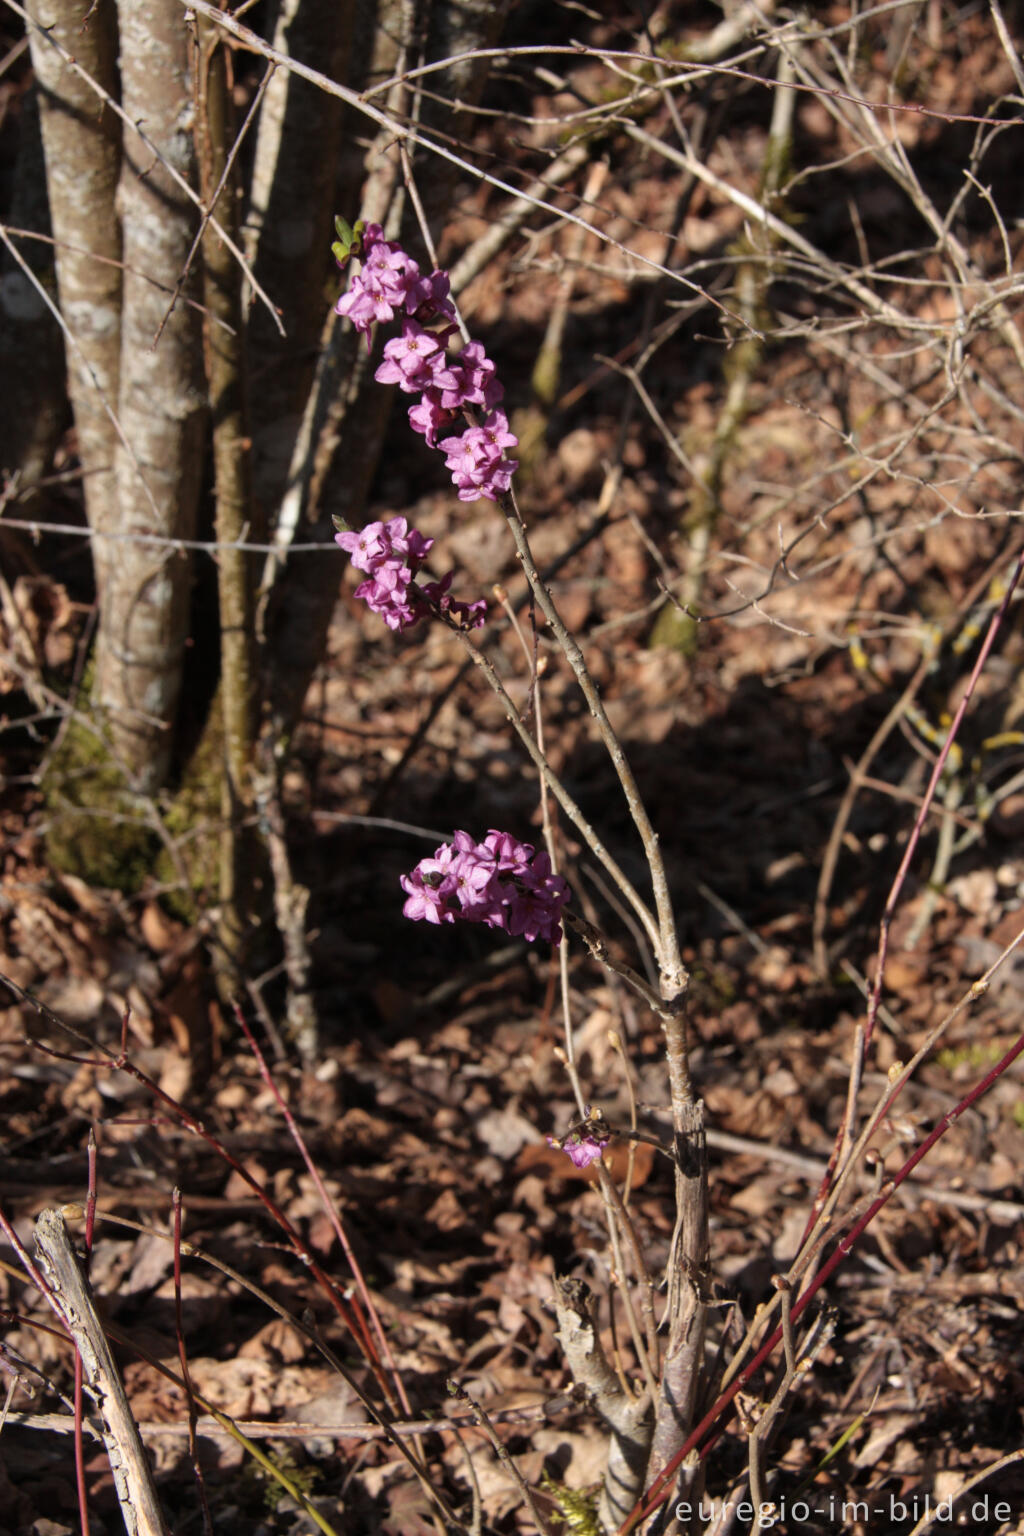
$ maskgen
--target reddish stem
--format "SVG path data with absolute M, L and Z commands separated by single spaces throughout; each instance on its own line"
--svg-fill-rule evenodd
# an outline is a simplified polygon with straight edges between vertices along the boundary
M 400 1402 L 407 1416 L 411 1417 L 412 1413 L 402 1378 L 385 1335 L 360 1267 L 345 1232 L 339 1215 L 331 1199 L 294 1118 L 275 1082 L 260 1048 L 237 1003 L 233 1005 L 236 1018 L 255 1058 L 264 1081 L 274 1096 L 323 1204 L 358 1288 L 360 1297 L 373 1326 L 380 1350 L 392 1374 Z M 375 1349 L 367 1336 L 364 1343 L 371 1350 Z M 362 1313 L 355 1307 L 355 1316 L 362 1322 Z
M 878 946 L 864 1029 L 857 1045 L 858 1059 L 850 1070 L 856 1074 L 866 1058 L 880 1007 L 891 925 L 912 859 L 915 853 L 944 769 L 984 667 L 1024 570 L 1024 548 L 1022 548 L 1000 605 L 992 617 L 963 695 L 935 763 L 902 858 L 887 898 L 880 923 Z M 804 1230 L 802 1243 L 806 1242 L 825 1203 L 848 1130 L 853 1107 L 849 1105 L 838 1130 L 834 1146 Z
M 967 685 L 935 763 L 905 850 L 886 902 L 881 921 L 875 969 L 869 1000 L 863 1047 L 865 1054 L 868 1049 L 880 1006 L 891 922 L 943 771 L 978 682 L 1024 570 L 1024 548 L 1022 548 L 1004 596 L 990 622 Z
M 130 1060 L 127 1054 L 127 1031 L 130 1009 L 122 1017 L 121 1051 L 118 1055 L 104 1050 L 100 1058 L 82 1057 L 58 1050 L 38 1040 L 32 1042 L 48 1055 L 80 1065 L 120 1069 L 138 1081 L 154 1099 L 164 1104 L 181 1123 L 204 1141 L 246 1184 L 285 1234 L 295 1253 L 313 1276 L 336 1312 L 361 1348 L 385 1396 L 390 1398 L 390 1386 L 369 1334 L 358 1303 L 352 1304 L 342 1296 L 336 1284 L 324 1271 L 285 1214 L 268 1193 L 228 1149 L 198 1120 Z M 76 1028 L 62 1020 L 37 999 L 4 974 L 0 980 L 19 998 L 64 1032 L 88 1045 L 95 1045 Z M 35 1268 L 22 1248 L 18 1256 L 34 1276 Z

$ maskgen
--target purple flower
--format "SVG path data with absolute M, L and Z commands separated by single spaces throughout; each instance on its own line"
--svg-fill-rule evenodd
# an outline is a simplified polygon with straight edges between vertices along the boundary
M 335 540 L 350 556 L 351 562 L 355 568 L 369 573 L 382 565 L 391 556 L 391 536 L 384 523 L 378 521 L 369 523 L 361 529 L 336 533 Z
M 467 483 L 477 483 L 486 476 L 486 452 L 481 428 L 473 426 L 457 436 L 452 436 L 442 440 L 439 444 L 440 449 L 446 453 L 446 466 L 451 470 L 455 484 L 460 484 L 460 479 Z
M 403 555 L 414 568 L 418 569 L 434 544 L 434 539 L 425 537 L 416 530 L 409 528 L 408 521 L 403 515 L 389 520 L 386 525 L 392 553 Z
M 444 368 L 444 356 L 437 338 L 411 318 L 403 320 L 402 335 L 389 341 L 384 348 L 384 362 L 376 369 L 375 378 L 380 383 L 397 383 L 403 392 L 414 393 L 431 386 L 437 368 Z
M 570 894 L 566 881 L 552 874 L 547 854 L 535 854 L 532 845 L 520 843 L 509 834 L 491 830 L 483 843 L 476 843 L 468 832 L 456 832 L 451 843 L 439 847 L 432 859 L 421 860 L 411 874 L 400 879 L 408 898 L 403 908 L 405 916 L 438 924 L 459 919 L 502 929 L 531 941 L 539 937 L 555 945 L 561 940 L 560 913 Z
M 355 591 L 355 597 L 366 602 L 368 607 L 382 617 L 388 628 L 397 631 L 409 627 L 419 619 L 420 613 L 409 592 L 411 573 L 407 567 L 390 566 L 384 567 L 370 579 L 360 584 Z
M 525 871 L 517 874 L 516 893 L 509 905 L 508 931 L 515 936 L 521 935 L 531 941 L 540 938 L 557 945 L 561 936 L 560 917 L 561 908 L 568 899 L 569 889 L 563 877 L 552 874 L 549 856 L 543 852 L 536 855 L 531 866 Z
M 455 916 L 444 907 L 447 893 L 438 886 L 432 885 L 419 866 L 409 876 L 400 876 L 400 883 L 408 895 L 403 907 L 403 915 L 414 921 L 423 920 L 435 925 L 455 922 Z
M 423 584 L 419 589 L 419 594 L 422 599 L 439 610 L 441 614 L 451 617 L 462 631 L 480 627 L 485 623 L 487 610 L 486 600 L 480 599 L 472 603 L 461 602 L 450 597 L 449 590 L 454 574 L 449 572 L 438 582 Z
M 483 844 L 492 852 L 496 860 L 499 872 L 522 876 L 528 873 L 531 861 L 535 852 L 534 846 L 517 840 L 511 834 L 495 830 L 490 830 Z
M 357 330 L 368 333 L 374 321 L 389 321 L 394 318 L 395 307 L 385 289 L 376 284 L 365 281 L 361 273 L 354 280 L 348 292 L 339 299 L 335 307 L 338 314 L 349 319 Z
M 390 519 L 385 524 L 379 521 L 371 522 L 359 530 L 342 531 L 335 535 L 335 541 L 348 553 L 354 568 L 377 575 L 387 567 L 409 565 L 410 569 L 405 578 L 407 584 L 428 553 L 434 541 L 409 528 L 407 518 L 398 516 Z
M 454 331 L 455 309 L 449 294 L 449 275 L 437 269 L 424 277 L 415 261 L 395 242 L 384 240 L 380 225 L 370 224 L 362 233 L 362 267 L 335 308 L 368 336 L 374 323 L 393 320 L 402 313 L 402 335 L 387 342 L 375 376 L 379 382 L 396 384 L 403 392 L 422 395 L 420 401 L 409 409 L 410 424 L 431 446 L 443 449 L 460 500 L 496 499 L 509 490 L 518 462 L 504 457 L 504 451 L 518 444 L 505 415 L 496 409 L 504 394 L 493 363 L 478 340 L 466 343 L 456 358 L 449 359 L 446 349 Z M 439 433 L 452 421 L 454 412 L 481 409 L 490 413 L 481 426 L 472 420 L 462 436 L 439 439 Z
M 442 439 L 439 446 L 447 454 L 446 463 L 459 490 L 460 500 L 475 500 L 481 496 L 496 501 L 498 493 L 508 491 L 512 475 L 518 466 L 517 461 L 503 459 L 503 447 L 517 445 L 518 439 L 509 431 L 507 419 L 501 411 L 492 411 L 481 426 L 472 426 L 459 436 Z
M 420 402 L 409 408 L 408 414 L 410 423 L 414 430 L 424 436 L 430 447 L 437 447 L 437 433 L 448 426 L 454 418 L 454 413 L 443 409 L 439 402 L 439 391 L 432 387 L 425 391 Z
M 409 896 L 403 907 L 403 914 L 413 920 L 425 920 L 434 924 L 454 922 L 456 913 L 448 906 L 448 900 L 457 892 L 459 855 L 454 844 L 443 844 L 436 852 L 434 857 L 422 859 L 409 876 L 400 876 L 400 884 Z
M 450 283 L 447 272 L 436 270 L 427 277 L 418 277 L 408 285 L 406 300 L 408 312 L 421 321 L 441 317 L 447 320 L 455 320 L 455 309 L 449 297 Z
M 367 573 L 369 579 L 356 588 L 355 595 L 383 618 L 388 628 L 397 631 L 415 624 L 422 611 L 411 588 L 415 572 L 434 542 L 410 528 L 405 517 L 396 517 L 384 522 L 372 522 L 360 530 L 337 532 L 336 541 L 350 556 L 353 566 Z
M 367 573 L 368 579 L 357 587 L 354 595 L 382 617 L 389 628 L 396 631 L 411 627 L 432 608 L 451 619 L 463 630 L 479 627 L 486 619 L 486 602 L 482 599 L 469 603 L 456 601 L 448 595 L 453 577 L 450 572 L 439 582 L 426 583 L 418 590 L 414 583 L 416 574 L 435 542 L 410 526 L 406 517 L 397 516 L 384 522 L 375 521 L 358 530 L 339 531 L 335 541 L 349 554 L 353 567 Z
M 366 250 L 364 233 L 364 258 L 363 273 L 372 272 L 379 282 L 401 294 L 404 303 L 409 287 L 420 281 L 418 264 L 404 252 L 396 242 L 376 241 Z
M 395 313 L 407 308 L 409 290 L 422 282 L 418 265 L 396 242 L 384 241 L 380 225 L 370 224 L 362 233 L 362 266 L 352 280 L 348 291 L 338 301 L 335 307 L 338 314 L 350 320 L 357 330 L 366 333 L 369 345 L 369 332 L 374 322 L 386 322 L 395 319 Z
M 468 832 L 456 831 L 451 845 L 447 845 L 452 851 L 451 875 L 454 882 L 454 893 L 458 900 L 462 916 L 469 920 L 489 921 L 494 909 L 494 893 L 492 886 L 496 870 L 495 862 L 484 845 L 477 845 Z
M 457 397 L 451 400 L 443 398 L 442 402 L 445 406 L 497 404 L 503 395 L 503 391 L 495 376 L 495 365 L 486 355 L 481 343 L 472 341 L 465 345 L 451 369 L 457 381 L 455 393 Z
M 604 1142 L 589 1136 L 571 1134 L 561 1140 L 548 1135 L 546 1139 L 549 1146 L 564 1151 L 576 1167 L 581 1169 L 601 1160 L 603 1155 Z
M 508 420 L 503 411 L 493 409 L 484 421 L 481 430 L 485 440 L 498 455 L 507 447 L 517 447 L 519 440 L 510 430 Z

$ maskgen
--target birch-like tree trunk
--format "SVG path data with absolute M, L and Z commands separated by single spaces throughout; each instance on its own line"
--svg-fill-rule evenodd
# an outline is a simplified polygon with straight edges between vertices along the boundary
M 108 95 L 117 96 L 117 33 L 115 0 L 27 0 L 29 42 L 38 95 L 60 308 L 70 338 L 66 344 L 68 384 L 74 416 L 87 518 L 96 538 L 93 545 L 97 588 L 102 593 L 112 546 L 101 536 L 116 530 L 119 515 L 114 469 L 120 352 L 121 234 L 114 203 L 120 165 L 120 125 L 85 77 L 91 77 Z
M 172 306 L 196 228 L 197 213 L 172 173 L 194 182 L 192 30 L 178 0 L 81 0 L 31 0 L 38 23 L 31 42 L 44 98 L 47 168 L 61 244 L 61 304 L 75 338 L 70 366 L 100 598 L 93 695 L 115 759 L 136 789 L 151 794 L 166 784 L 171 767 L 189 609 L 190 559 L 182 544 L 194 535 L 203 456 L 202 337 L 187 283 Z M 342 369 L 320 368 L 320 394 L 306 403 L 328 308 L 330 218 L 335 211 L 386 219 L 414 247 L 419 241 L 403 197 L 395 148 L 382 135 L 365 158 L 365 123 L 350 112 L 341 138 L 337 102 L 281 69 L 267 85 L 249 214 L 257 273 L 281 311 L 290 335 L 283 346 L 272 339 L 257 308 L 247 318 L 256 454 L 266 473 L 248 506 L 234 506 L 234 523 L 259 533 L 260 512 L 273 516 L 295 477 L 295 423 L 313 423 L 295 532 L 330 545 L 332 512 L 360 521 L 383 440 L 389 399 L 374 387 L 363 351 L 343 344 L 334 360 Z M 474 0 L 384 0 L 356 9 L 356 0 L 281 0 L 274 44 L 322 69 L 363 79 L 494 42 L 508 4 Z M 267 667 L 275 741 L 293 724 L 320 657 L 341 567 L 323 559 L 293 562 L 268 635 Z M 451 171 L 419 149 L 414 153 L 416 180 L 436 226 L 448 201 Z M 488 63 L 469 59 L 432 78 L 432 89 L 467 103 L 479 97 Z M 461 127 L 451 110 L 398 85 L 395 106 L 450 139 Z M 114 126 L 85 76 L 122 104 L 127 122 Z M 335 208 L 339 137 L 351 184 L 343 209 Z M 246 682 L 235 719 L 251 721 L 252 699 Z M 219 479 L 226 486 L 230 431 L 225 431 Z M 236 609 L 250 622 L 244 583 Z M 115 21 L 120 32 L 120 75 L 116 68 Z
M 152 535 L 169 541 L 193 538 L 203 455 L 200 326 L 186 289 L 166 319 L 171 295 L 180 279 L 196 228 L 195 209 L 168 171 L 168 165 L 191 182 L 194 175 L 192 89 L 189 34 L 179 0 L 119 0 L 122 104 L 130 122 L 143 124 L 149 144 L 127 127 L 118 199 L 123 231 L 124 277 L 118 414 L 122 433 L 115 456 L 121 542 L 109 572 L 100 615 L 94 697 L 105 717 L 113 749 L 140 791 L 152 792 L 166 782 L 170 766 L 188 620 L 190 561 L 187 551 L 131 536 Z

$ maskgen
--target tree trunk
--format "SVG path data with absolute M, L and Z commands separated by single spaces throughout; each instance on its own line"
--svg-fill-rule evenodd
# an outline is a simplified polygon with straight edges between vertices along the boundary
M 217 967 L 223 993 L 237 992 L 244 966 L 254 883 L 255 830 L 250 826 L 253 803 L 252 775 L 257 699 L 257 649 L 255 632 L 253 556 L 234 546 L 244 541 L 252 520 L 249 423 L 245 388 L 241 275 L 236 259 L 211 226 L 203 236 L 206 368 L 213 425 L 216 536 L 221 547 L 217 564 L 220 629 L 220 692 L 208 729 L 217 733 L 223 770 L 221 791 L 220 916 Z M 227 170 L 234 134 L 229 51 L 222 32 L 206 18 L 198 18 L 199 76 L 197 133 L 202 199 L 234 241 L 238 236 L 238 192 L 236 176 Z M 216 191 L 223 184 L 221 196 L 213 208 Z
M 73 408 L 87 518 L 94 534 L 93 551 L 97 589 L 105 588 L 107 564 L 115 547 L 101 537 L 117 529 L 118 515 L 114 461 L 117 438 L 113 418 L 117 408 L 120 351 L 121 235 L 114 204 L 120 165 L 120 130 L 115 116 L 68 61 L 68 55 L 111 96 L 117 93 L 115 0 L 28 0 L 30 50 L 37 84 L 60 307 L 70 338 L 66 345 L 69 394 Z
M 131 123 L 141 123 L 154 153 L 139 135 L 127 129 L 118 199 L 123 224 L 124 272 L 119 408 L 122 437 L 115 456 L 121 534 L 172 540 L 193 538 L 202 464 L 203 416 L 200 377 L 201 337 L 197 313 L 188 302 L 188 284 L 167 318 L 171 295 L 182 275 L 196 225 L 194 209 L 169 172 L 168 165 L 192 181 L 194 169 L 189 36 L 178 0 L 120 0 L 122 105 Z M 170 767 L 188 616 L 190 560 L 186 551 L 134 537 L 124 540 L 110 569 L 100 616 L 94 698 L 106 716 L 113 752 L 140 791 L 151 793 L 166 783 Z

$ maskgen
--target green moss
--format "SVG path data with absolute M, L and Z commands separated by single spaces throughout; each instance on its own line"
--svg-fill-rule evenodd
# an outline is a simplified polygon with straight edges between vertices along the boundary
M 1001 1054 L 1001 1048 L 995 1042 L 973 1042 L 957 1047 L 945 1047 L 936 1054 L 936 1061 L 943 1069 L 952 1075 L 961 1067 L 968 1067 L 974 1070 L 983 1070 L 995 1064 Z
M 553 405 L 558 392 L 561 370 L 562 358 L 561 347 L 545 342 L 538 354 L 531 377 L 531 385 L 534 395 L 541 406 L 546 407 Z
M 792 139 L 790 135 L 776 137 L 770 136 L 767 143 L 760 183 L 761 194 L 770 212 L 785 216 L 784 200 L 779 190 L 788 182 L 792 166 Z
M 686 658 L 694 658 L 699 648 L 699 621 L 667 601 L 661 608 L 652 627 L 648 644 L 652 648 L 662 648 L 674 650 Z
M 159 839 L 146 808 L 132 792 L 121 769 L 114 762 L 100 732 L 74 719 L 47 766 L 42 787 L 47 816 L 45 842 L 48 861 L 56 869 L 82 879 L 92 885 L 134 894 L 152 872 Z
M 293 1452 L 286 1448 L 276 1453 L 272 1453 L 271 1460 L 296 1488 L 308 1498 L 314 1494 L 322 1476 L 320 1470 L 314 1465 L 300 1465 Z M 281 1486 L 267 1477 L 263 1500 L 270 1509 L 276 1510 L 285 1496 Z
M 164 899 L 172 915 L 194 922 L 206 895 L 217 900 L 219 880 L 219 832 L 222 815 L 223 757 L 222 730 L 209 726 L 184 776 L 181 788 L 166 807 L 134 794 L 124 773 L 117 765 L 99 728 L 74 719 L 48 764 L 42 786 L 46 815 L 45 850 L 51 867 L 96 886 L 135 895 L 150 880 L 172 888 Z M 159 815 L 165 835 L 154 823 Z
M 286 1447 L 268 1454 L 268 1460 L 292 1486 L 308 1498 L 313 1495 L 322 1477 L 320 1469 L 312 1464 L 301 1464 L 292 1448 Z M 289 1489 L 275 1479 L 272 1473 L 252 1460 L 247 1460 L 242 1471 L 242 1480 L 246 1493 L 261 1493 L 264 1505 L 275 1513 L 292 1498 Z
M 556 1503 L 563 1525 L 563 1531 L 574 1536 L 601 1536 L 601 1527 L 598 1517 L 598 1491 L 583 1492 L 571 1489 L 564 1484 L 555 1481 L 545 1474 L 541 1481 L 541 1487 Z
M 710 969 L 696 964 L 691 970 L 691 995 L 694 1006 L 719 1012 L 735 1003 L 739 995 L 734 978 L 725 967 L 716 967 Z

